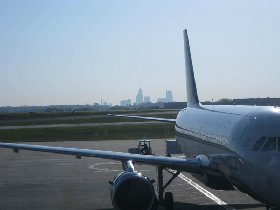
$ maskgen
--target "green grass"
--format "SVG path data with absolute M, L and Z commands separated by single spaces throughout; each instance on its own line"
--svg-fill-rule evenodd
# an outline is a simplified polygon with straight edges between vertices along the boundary
M 91 123 L 103 123 L 126 122 L 133 122 L 137 121 L 139 122 L 144 121 L 146 120 L 128 118 L 112 117 L 102 114 L 104 115 L 96 115 L 88 113 L 88 115 L 67 115 L 62 113 L 59 115 L 54 115 L 50 114 L 46 115 L 42 113 L 35 117 L 37 118 L 33 118 L 29 115 L 33 115 L 31 114 L 22 114 L 16 115 L 12 117 L 7 115 L 5 120 L 1 114 L 2 118 L 1 120 L 0 118 L 0 126 L 11 126 L 34 125 L 38 125 L 61 124 L 70 124 Z M 165 112 L 154 112 L 151 114 L 147 113 L 138 113 L 139 115 L 166 118 L 176 118 L 177 114 L 177 112 L 170 114 L 169 113 L 165 114 Z M 128 113 L 131 114 L 136 114 L 134 113 Z M 29 117 L 24 117 L 25 115 Z
M 87 116 L 96 116 L 105 115 L 109 113 L 116 114 L 132 114 L 137 115 L 153 113 L 162 113 L 172 111 L 177 112 L 180 110 L 166 110 L 150 109 L 148 110 L 135 110 L 113 111 L 115 110 L 100 112 L 89 112 L 79 111 L 74 114 L 71 112 L 57 112 L 51 113 L 53 112 L 39 113 L 33 113 L 35 112 L 29 113 L 0 113 L 0 121 L 18 120 L 43 119 L 49 118 L 66 117 Z
M 85 127 L 55 128 L 34 128 L 24 129 L 4 130 L 0 130 L 0 141 L 10 142 L 41 141 L 88 141 L 118 139 L 130 139 L 153 138 L 174 138 L 174 125 L 167 123 L 162 124 L 122 125 L 102 125 L 102 123 L 108 123 L 144 121 L 146 120 L 137 119 L 113 117 L 106 116 L 108 112 L 77 112 L 73 115 L 72 112 L 64 112 L 62 113 L 30 113 L 8 114 L 0 114 L 0 126 L 10 126 L 33 125 L 67 124 L 98 123 L 100 123 L 100 126 Z M 173 110 L 127 110 L 125 111 L 110 111 L 110 113 L 150 116 L 165 118 L 176 118 L 177 112 L 179 111 Z
M 120 118 L 105 116 L 94 116 L 91 118 L 74 118 L 76 117 L 65 119 L 40 119 L 34 120 L 36 119 L 29 120 L 9 121 L 0 121 L 0 126 L 14 126 L 33 125 L 41 125 L 60 124 L 72 124 L 91 123 L 106 123 L 125 122 L 140 122 L 145 120 L 138 119 L 124 118 Z
M 0 141 L 5 142 L 20 142 L 33 141 L 37 142 L 52 141 L 84 141 L 107 140 L 121 139 L 126 140 L 126 139 L 157 138 L 174 138 L 174 124 L 165 123 L 164 124 L 134 125 L 107 126 L 89 127 L 56 128 L 27 129 L 5 130 L 0 130 Z

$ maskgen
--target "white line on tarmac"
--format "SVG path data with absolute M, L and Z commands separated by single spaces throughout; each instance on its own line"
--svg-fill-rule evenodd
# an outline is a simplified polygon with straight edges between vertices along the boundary
M 119 169 L 115 168 L 117 169 L 108 168 L 108 165 L 121 165 L 121 163 L 119 162 L 104 162 L 100 163 L 96 163 L 92 165 L 89 165 L 89 169 L 91 169 L 95 171 L 96 172 L 107 172 L 105 173 L 112 172 L 121 172 L 124 170 L 117 168 Z M 151 170 L 136 170 L 139 172 L 146 172 Z
M 210 192 L 205 189 L 198 184 L 193 181 L 189 178 L 185 176 L 181 173 L 180 175 L 179 173 L 179 177 L 183 180 L 185 181 L 199 191 L 216 203 L 224 208 L 224 209 L 229 210 L 233 210 L 235 209 L 229 206 L 228 205 L 228 204 L 223 201 Z

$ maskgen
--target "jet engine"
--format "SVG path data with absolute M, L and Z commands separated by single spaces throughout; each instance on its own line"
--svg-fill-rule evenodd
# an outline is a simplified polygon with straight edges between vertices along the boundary
M 157 200 L 154 189 L 152 181 L 138 172 L 133 170 L 131 171 L 128 170 L 121 173 L 115 178 L 113 182 L 111 182 L 112 186 L 111 191 L 111 195 L 112 203 L 115 209 L 122 210 L 132 210 L 130 209 L 140 210 L 155 209 L 157 204 Z

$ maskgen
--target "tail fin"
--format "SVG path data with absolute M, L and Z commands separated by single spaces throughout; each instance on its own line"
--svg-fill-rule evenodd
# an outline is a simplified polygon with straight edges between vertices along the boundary
M 187 31 L 186 28 L 183 32 L 184 36 L 184 41 L 185 57 L 185 61 L 186 79 L 187 99 L 187 106 L 190 107 L 199 107 L 199 102 L 197 93 L 196 84 L 194 76 L 193 67 L 192 62 L 190 49 L 188 35 L 187 36 Z

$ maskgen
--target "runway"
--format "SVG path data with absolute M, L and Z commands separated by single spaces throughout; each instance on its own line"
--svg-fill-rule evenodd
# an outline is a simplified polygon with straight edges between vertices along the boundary
M 109 209 L 113 209 L 111 203 L 108 181 L 113 179 L 121 170 L 120 162 L 103 159 L 93 158 L 87 158 L 77 159 L 71 156 L 25 151 L 21 151 L 18 155 L 7 149 L 0 149 L 0 209 L 29 209 L 74 209 L 78 210 Z M 176 210 L 183 209 L 258 209 L 265 210 L 265 206 L 257 201 L 238 191 L 217 191 L 208 188 L 187 173 L 183 173 L 181 176 L 176 178 L 166 190 L 173 192 Z M 43 145 L 60 146 L 82 148 L 107 150 L 127 152 L 128 148 L 137 146 L 138 141 L 134 140 L 115 140 L 113 141 L 71 142 L 57 142 L 39 143 Z M 135 168 L 150 178 L 156 179 L 157 175 L 155 167 L 140 165 L 136 165 Z M 151 145 L 154 151 L 158 155 L 164 155 L 165 144 L 164 140 L 152 140 Z M 165 172 L 164 177 L 166 181 L 171 176 Z

